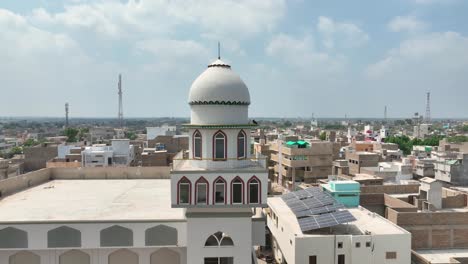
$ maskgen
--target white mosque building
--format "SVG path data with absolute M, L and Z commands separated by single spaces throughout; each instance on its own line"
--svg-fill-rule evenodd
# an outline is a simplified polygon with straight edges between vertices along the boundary
M 0 264 L 7 264 L 242 264 L 252 263 L 254 256 L 254 247 L 265 243 L 265 220 L 261 208 L 267 206 L 267 171 L 265 159 L 250 156 L 250 131 L 254 125 L 248 120 L 248 109 L 250 102 L 249 90 L 239 76 L 232 71 L 229 65 L 218 59 L 210 65 L 194 82 L 190 90 L 191 123 L 187 125 L 190 137 L 189 150 L 179 153 L 174 160 L 170 179 L 151 173 L 151 168 L 94 168 L 46 169 L 0 182 Z M 127 179 L 112 179 L 117 170 L 136 171 L 134 175 L 126 174 Z M 105 170 L 105 179 L 94 177 Z

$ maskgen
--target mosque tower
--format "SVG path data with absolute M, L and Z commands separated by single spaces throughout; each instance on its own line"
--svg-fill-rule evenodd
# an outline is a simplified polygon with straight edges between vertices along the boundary
M 264 218 L 260 217 L 261 212 L 260 208 L 267 206 L 267 189 L 268 181 L 266 161 L 263 157 L 251 157 L 251 146 L 250 134 L 255 125 L 250 122 L 248 116 L 248 108 L 251 102 L 248 88 L 238 75 L 232 70 L 230 66 L 218 58 L 194 81 L 190 89 L 188 102 L 191 109 L 191 121 L 186 126 L 189 132 L 189 150 L 178 154 L 174 159 L 171 174 L 171 199 L 173 208 L 186 208 L 187 228 L 187 263 L 205 264 L 217 258 L 220 263 L 243 264 L 251 262 L 253 246 L 264 243 L 252 236 L 259 228 L 264 241 Z

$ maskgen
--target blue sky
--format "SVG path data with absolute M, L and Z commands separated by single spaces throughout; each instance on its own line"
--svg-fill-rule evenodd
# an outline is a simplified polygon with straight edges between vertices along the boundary
M 0 105 L 0 116 L 62 116 L 65 101 L 69 102 L 71 117 L 114 117 L 117 112 L 117 75 L 123 73 L 124 103 L 124 116 L 132 117 L 189 116 L 187 97 L 191 83 L 216 56 L 218 39 L 222 44 L 222 56 L 243 79 L 249 87 L 252 100 L 250 115 L 259 117 L 307 117 L 314 113 L 318 117 L 381 117 L 386 104 L 389 117 L 409 117 L 415 112 L 425 112 L 425 91 L 432 92 L 432 117 L 468 117 L 468 1 L 461 0 L 317 1 L 283 0 L 261 1 L 240 0 L 226 1 L 213 0 L 93 1 L 72 0 L 56 1 L 5 1 L 0 1 L 0 93 L 3 99 Z

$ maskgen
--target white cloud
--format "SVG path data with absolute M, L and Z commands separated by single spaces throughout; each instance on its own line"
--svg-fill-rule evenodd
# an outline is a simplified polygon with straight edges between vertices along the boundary
M 368 42 L 369 38 L 369 35 L 356 25 L 352 23 L 340 22 L 336 22 L 331 18 L 323 16 L 320 16 L 318 20 L 317 26 L 317 30 L 321 35 L 322 39 L 322 43 L 325 47 L 329 49 L 333 48 L 337 45 L 347 48 L 360 46 Z
M 307 35 L 302 38 L 298 38 L 284 34 L 279 34 L 270 41 L 266 48 L 266 53 L 271 56 L 279 59 L 288 65 L 293 67 L 301 73 L 304 73 L 309 76 L 318 76 L 322 74 L 328 74 L 341 72 L 344 68 L 346 61 L 342 56 L 333 56 L 325 52 L 321 52 L 317 49 L 312 36 Z
M 413 16 L 398 16 L 394 18 L 388 23 L 388 29 L 394 32 L 419 32 L 424 30 L 427 28 L 427 24 Z
M 136 48 L 139 50 L 146 51 L 151 53 L 158 57 L 162 57 L 168 59 L 172 59 L 170 58 L 189 60 L 195 58 L 203 58 L 205 59 L 209 57 L 208 49 L 201 45 L 201 44 L 191 40 L 185 40 L 163 39 L 150 39 L 141 41 L 136 44 Z
M 411 75 L 423 77 L 428 80 L 435 79 L 439 76 L 446 78 L 448 75 L 456 77 L 456 74 L 465 69 L 468 65 L 468 38 L 458 33 L 452 32 L 447 32 L 443 33 L 434 33 L 423 35 L 408 39 L 402 42 L 399 47 L 388 52 L 387 56 L 375 64 L 369 66 L 366 72 L 367 76 L 373 79 L 377 79 L 400 74 L 408 76 Z
M 64 11 L 52 14 L 43 9 L 36 9 L 31 15 L 31 19 L 38 23 L 60 25 L 77 29 L 83 28 L 95 30 L 97 33 L 112 37 L 121 37 L 135 32 L 152 33 L 170 33 L 174 27 L 193 24 L 198 26 L 202 33 L 209 33 L 224 36 L 229 36 L 233 34 L 239 37 L 246 37 L 260 32 L 272 30 L 278 21 L 283 17 L 285 10 L 285 0 L 259 1 L 242 0 L 238 1 L 232 0 L 226 1 L 210 0 L 201 2 L 194 0 L 152 0 L 130 0 L 125 3 L 118 1 L 102 1 L 98 2 L 70 4 L 66 6 Z

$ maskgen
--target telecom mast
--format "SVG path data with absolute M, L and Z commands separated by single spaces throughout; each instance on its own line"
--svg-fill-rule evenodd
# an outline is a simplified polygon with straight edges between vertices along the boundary
M 426 110 L 425 121 L 426 123 L 430 123 L 431 122 L 430 105 L 430 92 L 427 92 L 426 103 Z
M 67 103 L 65 103 L 65 116 L 66 118 L 65 123 L 65 127 L 68 127 L 69 125 L 69 116 L 68 118 L 69 112 L 69 104 Z
M 119 125 L 122 129 L 123 125 L 123 112 L 122 95 L 122 85 L 121 74 L 119 74 L 118 86 L 119 104 L 118 115 Z

